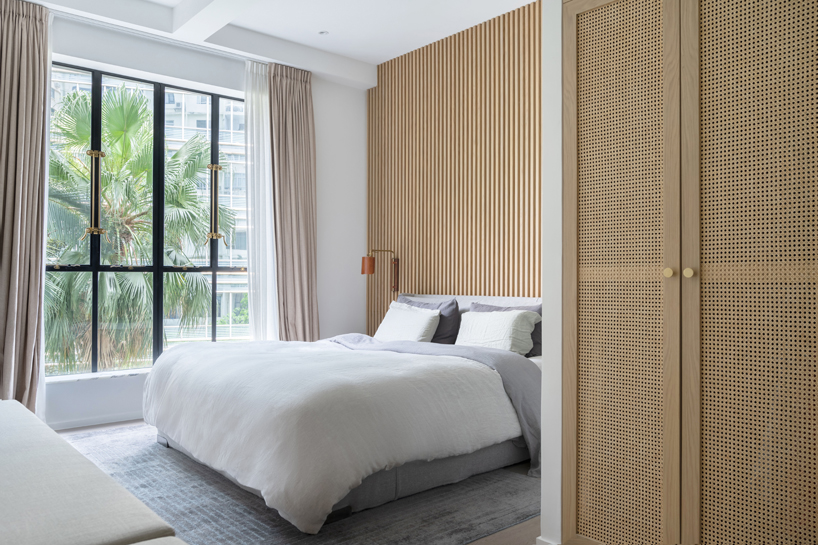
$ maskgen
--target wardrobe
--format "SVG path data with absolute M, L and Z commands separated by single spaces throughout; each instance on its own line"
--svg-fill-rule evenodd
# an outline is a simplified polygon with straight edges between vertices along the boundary
M 614 545 L 697 544 L 815 545 L 818 541 L 818 395 L 818 0 L 567 0 L 563 5 L 564 257 L 563 266 L 563 544 Z

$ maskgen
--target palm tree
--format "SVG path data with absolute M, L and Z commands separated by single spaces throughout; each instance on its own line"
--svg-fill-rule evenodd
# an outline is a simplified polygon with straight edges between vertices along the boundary
M 153 115 L 151 102 L 146 94 L 121 86 L 102 93 L 102 146 L 100 208 L 101 225 L 108 235 L 101 237 L 101 264 L 119 267 L 151 265 L 153 258 Z M 90 213 L 90 163 L 85 151 L 90 148 L 91 98 L 87 92 L 76 91 L 67 95 L 52 116 L 47 246 L 48 262 L 63 265 L 88 264 L 89 255 L 88 239 L 81 241 Z M 206 168 L 210 158 L 210 143 L 203 135 L 197 134 L 176 150 L 165 149 L 165 237 L 163 254 L 164 266 L 191 267 L 208 254 L 205 242 L 209 228 L 210 202 L 199 192 L 206 187 Z M 99 273 L 99 369 L 141 366 L 151 359 L 153 286 L 151 273 L 122 270 Z M 91 272 L 56 272 L 47 274 L 45 292 L 45 340 L 47 360 L 57 365 L 56 373 L 79 372 L 89 367 L 91 346 Z M 211 307 L 211 286 L 202 274 L 171 273 L 164 276 L 164 316 L 179 318 L 180 328 L 189 329 L 204 325 Z M 233 211 L 220 206 L 220 227 L 231 234 L 235 224 Z

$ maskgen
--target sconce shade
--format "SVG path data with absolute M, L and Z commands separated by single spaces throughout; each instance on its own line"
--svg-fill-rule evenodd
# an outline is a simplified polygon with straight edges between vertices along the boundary
M 375 270 L 375 256 L 366 256 L 362 258 L 362 263 L 361 274 L 374 274 Z

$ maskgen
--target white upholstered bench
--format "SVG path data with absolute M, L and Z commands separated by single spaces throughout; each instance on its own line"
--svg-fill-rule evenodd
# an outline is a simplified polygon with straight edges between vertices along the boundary
M 174 530 L 140 501 L 92 463 L 19 403 L 12 401 L 0 401 L 0 543 L 20 545 L 128 545 L 145 542 L 149 545 L 183 545 L 182 541 L 174 537 Z

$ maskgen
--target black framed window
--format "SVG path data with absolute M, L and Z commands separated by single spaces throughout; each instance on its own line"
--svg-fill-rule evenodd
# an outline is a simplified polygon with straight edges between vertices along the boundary
M 246 240 L 246 195 L 244 154 L 243 107 L 241 100 L 54 62 L 52 69 L 52 100 L 45 301 L 45 347 L 47 376 L 149 367 L 167 346 L 181 342 L 249 340 L 249 316 L 247 310 L 247 259 Z

